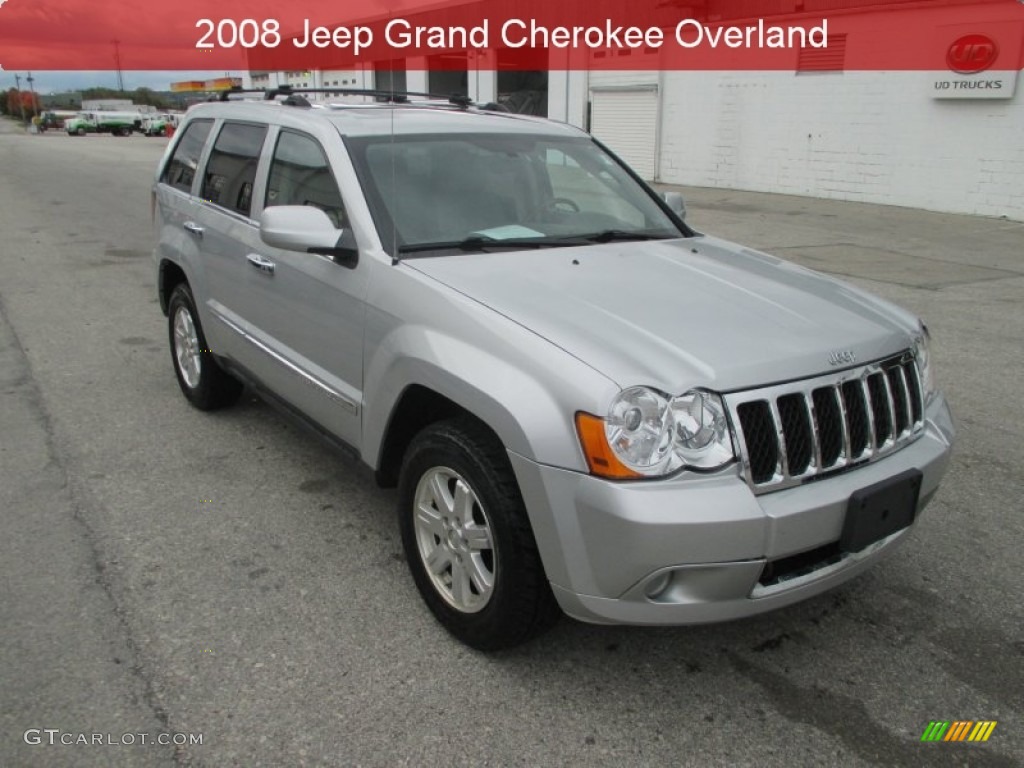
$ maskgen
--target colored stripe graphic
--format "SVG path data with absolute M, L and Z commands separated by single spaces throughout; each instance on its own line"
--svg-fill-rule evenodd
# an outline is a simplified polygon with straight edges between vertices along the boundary
M 923 732 L 920 741 L 925 742 L 936 742 L 940 741 L 953 742 L 983 742 L 988 741 L 998 721 L 930 721 Z
M 941 740 L 943 736 L 946 732 L 950 725 L 950 721 L 931 721 L 922 735 L 921 740 L 929 742 Z
M 982 742 L 987 741 L 998 721 L 982 721 L 977 724 L 968 738 L 968 741 Z
M 968 729 L 974 723 L 971 721 L 955 721 L 943 741 L 962 741 L 966 734 Z

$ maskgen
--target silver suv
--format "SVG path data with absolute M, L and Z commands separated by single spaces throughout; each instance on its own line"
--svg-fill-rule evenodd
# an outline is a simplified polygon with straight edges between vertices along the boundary
M 191 109 L 160 164 L 154 186 L 158 288 L 178 383 L 187 400 L 204 411 L 232 404 L 246 383 L 370 465 L 382 486 L 399 486 L 398 521 L 411 575 L 431 611 L 459 639 L 482 650 L 514 645 L 547 628 L 562 612 L 588 622 L 666 625 L 729 620 L 778 608 L 822 592 L 858 574 L 898 546 L 935 492 L 947 465 L 954 431 L 946 402 L 935 386 L 925 327 L 916 317 L 851 285 L 692 230 L 683 220 L 681 197 L 661 198 L 597 140 L 569 125 L 456 103 L 390 102 L 319 107 L 290 98 L 205 104 Z

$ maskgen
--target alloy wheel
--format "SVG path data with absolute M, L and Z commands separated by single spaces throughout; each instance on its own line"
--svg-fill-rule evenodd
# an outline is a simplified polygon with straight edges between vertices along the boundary
M 423 472 L 415 491 L 414 528 L 419 554 L 436 592 L 452 607 L 464 613 L 477 613 L 485 607 L 493 594 L 498 564 L 489 520 L 482 504 L 474 491 L 459 473 L 447 467 L 435 467 Z
M 185 307 L 179 307 L 175 313 L 174 322 L 174 350 L 177 363 L 183 379 L 189 388 L 194 388 L 199 385 L 202 363 L 199 343 L 196 328 L 190 313 Z

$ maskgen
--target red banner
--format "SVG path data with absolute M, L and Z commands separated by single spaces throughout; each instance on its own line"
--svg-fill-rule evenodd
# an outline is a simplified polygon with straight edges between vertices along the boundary
M 0 0 L 0 66 L 5 70 L 261 70 L 352 69 L 404 58 L 409 69 L 630 69 L 781 70 L 841 68 L 847 70 L 948 70 L 955 65 L 1007 71 L 1023 68 L 1024 5 L 1016 0 L 880 2 L 865 0 L 488 0 L 396 3 L 399 9 L 384 12 L 378 0 L 308 0 L 293 4 L 264 0 L 226 0 L 216 3 L 187 0 L 139 5 L 110 0 Z

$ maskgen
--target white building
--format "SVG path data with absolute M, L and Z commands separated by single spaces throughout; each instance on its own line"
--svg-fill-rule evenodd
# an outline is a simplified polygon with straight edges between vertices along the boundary
M 95 99 L 93 100 L 83 100 L 82 105 L 82 111 L 128 111 L 144 113 L 155 112 L 155 107 L 148 105 L 137 105 L 129 99 Z
M 945 2 L 934 11 L 912 3 L 913 24 L 934 27 L 935 46 L 949 46 L 949 36 L 971 30 L 998 39 L 1001 61 L 1015 62 L 1010 70 L 982 73 L 973 78 L 1001 84 L 996 92 L 956 88 L 956 82 L 972 79 L 947 71 L 847 71 L 846 59 L 868 50 L 874 42 L 858 31 L 871 14 L 886 13 L 885 23 L 900 24 L 896 2 L 883 9 L 868 0 L 830 0 L 821 6 L 831 10 L 827 56 L 794 54 L 794 67 L 787 71 L 674 71 L 661 68 L 659 51 L 634 51 L 631 71 L 566 70 L 553 54 L 547 71 L 515 71 L 514 51 L 448 51 L 445 71 L 432 69 L 429 59 L 413 58 L 363 64 L 358 69 L 252 74 L 252 86 L 330 87 L 387 88 L 443 94 L 463 92 L 479 103 L 501 100 L 517 111 L 541 114 L 586 128 L 612 148 L 646 179 L 671 184 L 730 188 L 915 207 L 938 211 L 1024 218 L 1024 87 L 1019 86 L 1023 28 L 1001 23 L 998 3 Z M 943 25 L 960 10 L 963 24 L 954 29 Z

